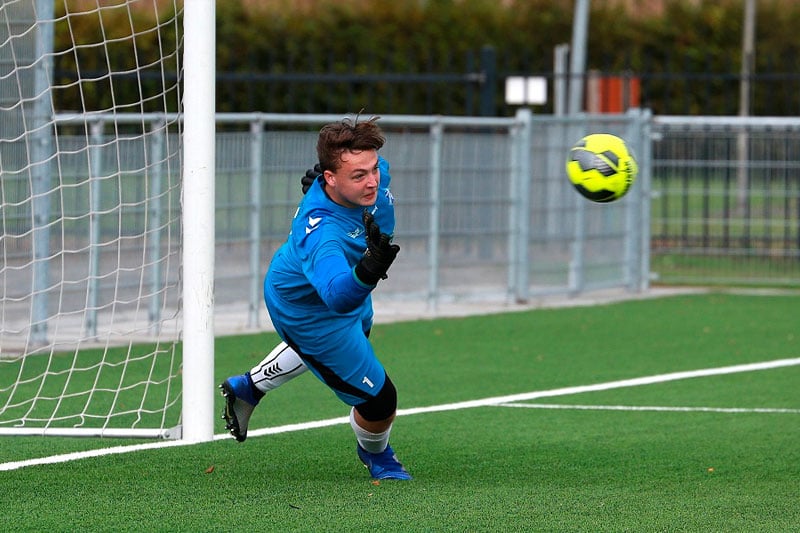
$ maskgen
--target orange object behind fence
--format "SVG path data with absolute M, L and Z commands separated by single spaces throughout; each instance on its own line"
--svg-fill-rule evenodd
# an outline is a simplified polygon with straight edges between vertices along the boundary
M 636 108 L 640 107 L 641 89 L 640 78 L 629 76 L 615 76 L 601 75 L 596 72 L 590 72 L 588 79 L 586 103 L 587 112 L 594 113 L 622 113 L 631 108 Z

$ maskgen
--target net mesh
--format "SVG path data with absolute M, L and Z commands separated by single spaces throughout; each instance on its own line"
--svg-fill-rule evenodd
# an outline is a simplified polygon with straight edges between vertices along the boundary
M 46 433 L 74 429 L 76 434 L 157 433 L 180 423 L 180 207 L 181 3 L 172 0 L 99 1 L 5 0 L 0 6 L 0 319 L 0 431 Z

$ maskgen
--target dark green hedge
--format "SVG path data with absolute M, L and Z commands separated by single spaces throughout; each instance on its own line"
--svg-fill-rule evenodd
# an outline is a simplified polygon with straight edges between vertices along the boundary
M 217 2 L 217 33 L 218 107 L 219 111 L 344 112 L 366 104 L 376 113 L 427 113 L 462 114 L 476 111 L 480 86 L 443 81 L 412 82 L 411 74 L 458 74 L 481 71 L 480 49 L 491 45 L 496 56 L 494 111 L 501 115 L 510 111 L 503 106 L 502 78 L 512 74 L 552 75 L 554 46 L 571 41 L 573 0 L 420 0 L 366 1 L 322 0 L 302 2 L 299 9 L 287 0 L 248 2 L 230 0 Z M 613 74 L 629 73 L 642 79 L 643 104 L 660 113 L 736 114 L 737 110 L 743 10 L 743 0 L 665 0 L 663 13 L 623 9 L 615 0 L 593 0 L 591 9 L 587 68 Z M 758 0 L 756 75 L 753 81 L 753 114 L 796 114 L 800 110 L 798 70 L 800 1 Z M 82 72 L 104 68 L 103 50 L 88 50 L 78 55 Z M 125 64 L 131 53 L 124 45 L 109 50 L 111 63 Z M 76 68 L 74 56 L 66 56 L 56 64 L 63 77 Z M 153 33 L 135 39 L 148 55 L 154 48 Z M 75 109 L 75 91 L 65 91 L 58 106 Z M 57 29 L 58 47 L 66 47 L 65 21 Z M 83 21 L 80 35 L 89 40 L 93 25 Z M 108 91 L 97 90 L 90 97 L 103 99 Z M 394 74 L 391 80 L 375 79 L 375 74 Z M 635 7 L 647 2 L 627 2 Z

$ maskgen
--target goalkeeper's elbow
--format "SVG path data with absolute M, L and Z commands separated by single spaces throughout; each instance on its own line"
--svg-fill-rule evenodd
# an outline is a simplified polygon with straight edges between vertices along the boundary
M 351 312 L 360 306 L 375 287 L 366 284 L 357 277 L 352 269 L 351 274 L 339 277 L 336 283 L 330 284 L 324 296 L 324 300 L 329 309 L 337 313 L 343 314 Z

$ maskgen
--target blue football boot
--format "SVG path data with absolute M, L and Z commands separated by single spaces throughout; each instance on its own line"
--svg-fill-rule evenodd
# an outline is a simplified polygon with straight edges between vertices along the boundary
M 370 472 L 373 479 L 387 479 L 410 480 L 412 477 L 398 460 L 390 445 L 383 452 L 376 454 L 367 452 L 358 444 L 357 449 L 358 456 Z
M 238 442 L 242 442 L 246 440 L 249 420 L 252 413 L 259 401 L 254 394 L 254 387 L 249 372 L 242 375 L 233 376 L 227 379 L 219 386 L 225 401 L 222 417 L 226 423 L 226 427 Z

